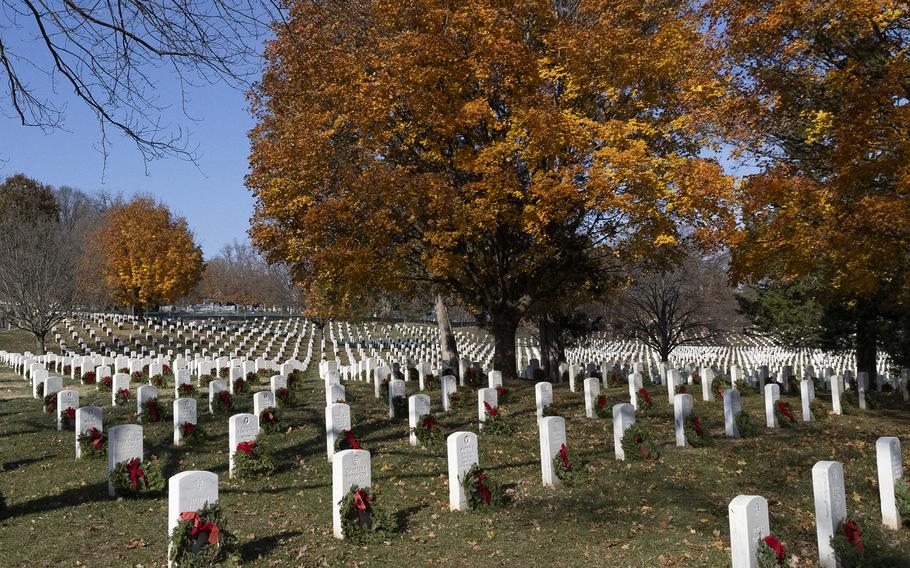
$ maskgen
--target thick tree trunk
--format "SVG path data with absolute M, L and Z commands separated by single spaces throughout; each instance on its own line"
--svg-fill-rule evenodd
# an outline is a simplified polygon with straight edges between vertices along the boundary
M 458 371 L 459 359 L 457 345 L 451 324 L 447 307 L 441 293 L 435 293 L 435 313 L 438 328 L 443 367 L 447 367 L 451 369 L 454 374 L 458 377 Z
M 517 328 L 521 318 L 514 315 L 492 314 L 491 323 L 491 330 L 494 337 L 494 369 L 500 371 L 504 380 L 518 378 L 516 363 L 516 356 L 515 339 Z
M 37 354 L 42 355 L 46 353 L 46 335 L 38 332 L 33 332 L 36 342 L 36 346 L 38 351 Z
M 539 319 L 539 324 L 541 351 L 541 367 L 544 371 L 545 375 L 551 382 L 555 382 L 559 380 L 559 363 L 564 360 L 564 351 L 560 337 L 561 330 L 559 325 L 552 317 L 544 316 Z
M 877 371 L 877 336 L 874 326 L 874 322 L 862 318 L 856 322 L 856 359 L 857 371 L 864 371 L 868 373 L 871 384 L 875 384 L 874 382 Z

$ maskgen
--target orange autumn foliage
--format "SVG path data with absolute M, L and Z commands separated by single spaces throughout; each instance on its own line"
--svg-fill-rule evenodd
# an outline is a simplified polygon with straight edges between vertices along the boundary
M 435 287 L 456 296 L 473 312 L 489 315 L 497 344 L 496 365 L 510 365 L 507 352 L 517 322 L 537 304 L 568 297 L 570 290 L 593 289 L 600 269 L 648 256 L 673 261 L 687 245 L 716 246 L 733 225 L 730 200 L 732 185 L 717 163 L 699 155 L 705 141 L 700 109 L 723 93 L 713 71 L 714 57 L 700 33 L 696 2 L 609 0 L 579 3 L 525 0 L 515 2 L 418 0 L 408 3 L 367 0 L 347 3 L 300 1 L 292 3 L 290 18 L 267 48 L 268 70 L 251 98 L 256 118 L 247 184 L 257 200 L 250 236 L 272 261 L 286 262 L 305 291 L 309 311 L 342 316 L 365 312 L 380 289 L 406 293 Z
M 151 196 L 136 196 L 127 202 L 115 204 L 109 208 L 91 236 L 91 244 L 88 254 L 99 255 L 101 275 L 112 297 L 119 303 L 145 309 L 161 303 L 176 301 L 191 291 L 201 278 L 203 267 L 202 251 L 196 244 L 184 218 L 174 216 L 166 206 L 156 202 Z

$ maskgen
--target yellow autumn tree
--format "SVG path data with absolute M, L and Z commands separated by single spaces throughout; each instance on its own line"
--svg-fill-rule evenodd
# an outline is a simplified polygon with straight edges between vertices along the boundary
M 184 219 L 172 214 L 167 206 L 146 195 L 139 195 L 124 203 L 115 204 L 108 209 L 93 233 L 87 254 L 96 255 L 100 261 L 101 276 L 113 299 L 134 309 L 144 310 L 162 303 L 175 301 L 189 293 L 201 278 L 203 267 L 202 253 Z
M 672 260 L 690 241 L 711 244 L 719 231 L 730 229 L 729 199 L 731 185 L 716 162 L 702 157 L 701 110 L 721 90 L 713 74 L 714 57 L 699 30 L 698 2 L 619 0 L 571 2 L 540 0 L 451 2 L 442 0 L 326 2 L 298 0 L 267 49 L 268 68 L 251 98 L 256 118 L 247 184 L 257 200 L 250 236 L 272 261 L 286 262 L 306 294 L 308 310 L 347 316 L 367 309 L 379 290 L 396 292 L 442 290 L 488 321 L 495 340 L 494 366 L 507 377 L 515 375 L 515 330 L 535 306 L 585 297 L 569 291 L 592 289 L 602 269 L 647 255 Z

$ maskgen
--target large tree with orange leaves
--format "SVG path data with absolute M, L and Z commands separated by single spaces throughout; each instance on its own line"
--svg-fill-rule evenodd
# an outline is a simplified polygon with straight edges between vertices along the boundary
M 715 0 L 707 4 L 728 63 L 729 91 L 725 103 L 716 105 L 730 140 L 759 166 L 760 172 L 747 178 L 742 186 L 743 228 L 733 236 L 733 275 L 736 280 L 798 286 L 808 289 L 825 310 L 825 344 L 856 347 L 858 369 L 874 373 L 877 348 L 895 336 L 901 321 L 907 321 L 910 259 L 910 58 L 910 10 L 906 2 L 871 0 L 766 0 Z
M 515 374 L 514 339 L 517 325 L 534 307 L 559 298 L 564 291 L 589 289 L 604 266 L 633 260 L 645 254 L 672 259 L 687 241 L 710 242 L 716 232 L 731 228 L 726 200 L 731 186 L 716 162 L 700 158 L 702 106 L 721 92 L 712 73 L 713 56 L 702 40 L 695 2 L 620 0 L 582 1 L 520 0 L 516 2 L 419 0 L 404 2 L 360 0 L 345 3 L 302 0 L 292 3 L 290 18 L 267 48 L 268 68 L 251 100 L 258 123 L 252 132 L 251 172 L 247 181 L 257 201 L 251 232 L 252 240 L 275 261 L 287 262 L 306 293 L 309 308 L 346 316 L 366 308 L 378 289 L 402 292 L 434 288 L 456 296 L 471 310 L 488 318 L 495 340 L 494 366 L 508 376 Z
M 164 302 L 171 302 L 179 299 L 191 291 L 201 278 L 203 267 L 202 253 L 184 219 L 171 213 L 167 206 L 146 195 L 139 195 L 124 203 L 116 203 L 108 209 L 92 235 L 87 254 L 100 256 L 101 285 L 107 286 L 112 297 L 118 302 L 135 309 L 144 310 Z

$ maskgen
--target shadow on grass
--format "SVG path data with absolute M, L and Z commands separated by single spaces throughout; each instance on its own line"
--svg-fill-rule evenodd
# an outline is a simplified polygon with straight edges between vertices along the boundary
M 17 504 L 7 508 L 5 518 L 12 518 L 23 515 L 46 512 L 62 508 L 74 507 L 82 504 L 96 502 L 107 498 L 107 482 L 102 482 L 83 487 L 70 489 L 56 495 L 47 496 Z
M 239 548 L 240 555 L 243 562 L 250 562 L 273 551 L 280 545 L 282 540 L 291 538 L 298 535 L 303 534 L 299 531 L 286 531 L 271 536 L 263 537 L 241 544 Z
M 12 471 L 30 464 L 57 457 L 55 455 L 47 454 L 45 455 L 33 458 L 22 459 L 2 464 L 2 468 L 0 470 L 5 471 Z

